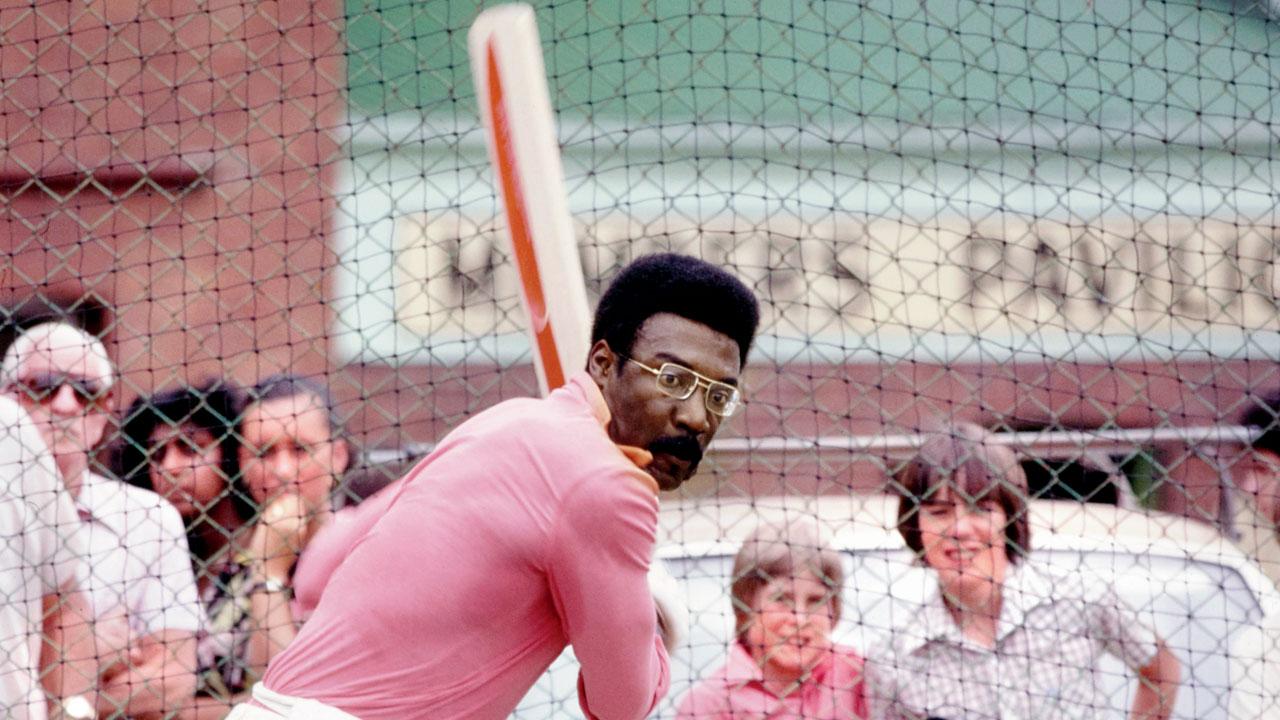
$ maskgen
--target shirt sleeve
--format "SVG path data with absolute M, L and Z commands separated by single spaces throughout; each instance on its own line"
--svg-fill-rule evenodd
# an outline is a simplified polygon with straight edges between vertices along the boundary
M 1133 671 L 1147 665 L 1155 658 L 1159 648 L 1159 638 L 1155 631 L 1141 618 L 1138 612 L 1118 595 L 1112 587 L 1098 579 L 1085 576 L 1086 600 L 1092 629 L 1105 651 L 1119 659 Z
M 578 483 L 565 498 L 550 539 L 547 573 L 552 597 L 581 667 L 578 684 L 580 704 L 588 718 L 644 718 L 667 692 L 669 685 L 669 659 L 657 631 L 655 606 L 648 590 L 647 572 L 655 540 L 657 520 L 657 499 L 636 471 L 631 473 L 613 473 Z
M 295 619 L 307 619 L 315 610 L 325 587 L 336 570 L 345 560 L 355 545 L 388 510 L 403 483 L 398 481 L 356 505 L 337 510 L 331 522 L 320 530 L 308 543 L 297 562 L 292 581 L 296 608 Z
M 7 401 L 0 409 L 0 465 L 4 477 L 3 502 L 12 504 L 21 520 L 24 562 L 29 567 L 38 569 L 43 594 L 53 593 L 80 575 L 86 550 L 83 526 L 69 494 L 65 489 L 53 460 L 37 430 L 23 410 L 15 404 Z
M 202 617 L 191 564 L 189 551 L 181 519 L 175 508 L 157 497 L 158 505 L 147 509 L 147 518 L 156 533 L 155 542 L 146 544 L 154 553 L 147 563 L 153 569 L 142 582 L 134 601 L 138 605 L 131 609 L 136 615 L 138 623 L 149 633 L 154 634 L 162 630 L 182 630 L 194 632 L 199 629 Z

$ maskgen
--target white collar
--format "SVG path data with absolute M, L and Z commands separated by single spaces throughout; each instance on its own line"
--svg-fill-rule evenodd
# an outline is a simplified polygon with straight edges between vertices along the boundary
M 1054 598 L 1052 580 L 1024 557 L 1019 564 L 1010 566 L 1002 587 L 1001 608 L 996 635 L 997 643 L 1022 626 L 1028 613 L 1033 609 Z M 903 644 L 903 649 L 909 654 L 932 642 L 944 642 L 956 645 L 973 646 L 972 641 L 967 640 L 956 623 L 944 600 L 941 588 L 937 586 L 926 599 L 919 615 L 902 636 L 907 639 Z

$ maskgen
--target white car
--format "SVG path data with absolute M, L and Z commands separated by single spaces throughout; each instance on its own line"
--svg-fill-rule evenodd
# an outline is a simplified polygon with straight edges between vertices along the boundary
M 1053 564 L 1095 574 L 1107 580 L 1152 624 L 1183 663 L 1183 682 L 1172 717 L 1186 720 L 1266 718 L 1270 711 L 1242 714 L 1240 701 L 1232 712 L 1232 680 L 1273 674 L 1275 667 L 1260 669 L 1260 659 L 1280 652 L 1262 629 L 1280 627 L 1280 593 L 1241 552 L 1208 526 L 1185 518 L 1078 502 L 1034 501 L 1031 506 L 1031 539 L 1034 556 Z M 654 716 L 674 718 L 676 704 L 693 683 L 722 664 L 734 623 L 728 592 L 732 562 L 741 541 L 758 523 L 801 514 L 818 518 L 847 559 L 843 617 L 835 633 L 837 640 L 864 651 L 915 612 L 936 581 L 927 569 L 915 562 L 896 529 L 896 497 L 853 496 L 706 501 L 663 504 L 659 555 L 681 585 L 690 611 L 688 636 L 672 658 L 672 689 Z M 524 719 L 582 717 L 576 697 L 576 663 L 568 650 L 531 690 L 512 717 Z M 1125 718 L 1136 680 L 1119 662 L 1107 657 L 1101 674 L 1109 680 L 1105 690 L 1117 719 Z

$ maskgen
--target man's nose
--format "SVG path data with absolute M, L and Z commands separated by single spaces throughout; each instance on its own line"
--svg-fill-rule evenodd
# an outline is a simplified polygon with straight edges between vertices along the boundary
M 298 460 L 292 452 L 276 452 L 269 458 L 269 467 L 273 476 L 282 483 L 287 483 L 295 480 L 298 473 Z
M 153 458 L 153 462 L 164 472 L 170 475 L 181 469 L 182 465 L 187 463 L 182 462 L 182 453 L 180 453 L 171 445 L 164 445 L 158 451 L 157 455 Z
M 63 415 L 78 415 L 83 409 L 78 397 L 77 397 L 73 388 L 67 384 L 62 384 L 50 395 L 49 407 L 52 412 Z
M 686 429 L 693 435 L 701 436 L 708 432 L 712 426 L 711 413 L 707 410 L 704 392 L 703 388 L 697 388 L 690 397 L 678 402 L 675 418 L 677 426 Z
M 1251 468 L 1238 473 L 1237 472 L 1236 479 L 1237 486 L 1243 491 L 1250 493 L 1257 493 L 1260 486 L 1258 480 L 1256 471 Z

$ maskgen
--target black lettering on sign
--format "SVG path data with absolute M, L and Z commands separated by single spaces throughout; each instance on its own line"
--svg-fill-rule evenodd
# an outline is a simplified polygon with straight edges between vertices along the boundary
M 1072 224 L 1002 218 L 978 222 L 946 217 L 927 225 L 852 216 L 812 223 L 774 219 L 755 223 L 723 218 L 701 225 L 675 218 L 646 221 L 614 215 L 576 224 L 583 273 L 593 300 L 621 267 L 640 255 L 661 251 L 690 253 L 732 270 L 758 293 L 779 333 L 807 336 L 903 326 L 909 320 L 916 327 L 975 333 L 981 328 L 1038 326 L 1094 332 L 1139 332 L 1161 317 L 1250 329 L 1275 329 L 1280 322 L 1280 276 L 1276 273 L 1280 230 L 1218 221 L 1158 217 L 1140 221 L 1124 219 Z M 424 217 L 403 218 L 398 230 L 397 317 L 416 332 L 492 332 L 493 323 L 507 323 L 511 300 L 519 293 L 504 240 L 493 222 L 476 223 L 458 216 Z M 991 325 L 997 313 L 1009 318 L 1011 325 Z

